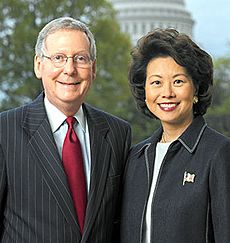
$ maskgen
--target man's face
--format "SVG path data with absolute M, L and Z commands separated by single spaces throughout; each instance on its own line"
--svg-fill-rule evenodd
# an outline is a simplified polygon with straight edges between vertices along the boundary
M 50 59 L 45 57 L 41 58 L 35 55 L 34 68 L 36 76 L 41 79 L 44 87 L 45 95 L 51 103 L 68 116 L 69 115 L 74 115 L 68 113 L 76 113 L 83 101 L 92 83 L 96 76 L 96 65 L 95 61 L 92 61 L 87 68 L 78 67 L 72 58 L 68 58 L 63 67 L 56 67 Z M 46 47 L 43 54 L 48 57 L 58 54 L 64 54 L 68 57 L 72 57 L 75 55 L 82 54 L 90 56 L 89 46 L 90 47 L 89 39 L 85 33 L 77 30 L 58 30 L 58 31 L 49 35 L 46 40 Z

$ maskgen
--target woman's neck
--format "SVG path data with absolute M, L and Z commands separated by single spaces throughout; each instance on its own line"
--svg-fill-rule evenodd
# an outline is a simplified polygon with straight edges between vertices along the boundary
M 192 122 L 191 120 L 191 122 L 183 126 L 167 126 L 162 124 L 163 128 L 163 134 L 162 132 L 161 142 L 163 143 L 167 143 L 177 140 L 183 133 Z

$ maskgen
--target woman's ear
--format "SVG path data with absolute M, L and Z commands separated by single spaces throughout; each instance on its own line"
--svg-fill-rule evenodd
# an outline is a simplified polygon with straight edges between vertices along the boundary
M 193 104 L 199 103 L 198 102 L 198 96 L 196 94 L 193 98 Z

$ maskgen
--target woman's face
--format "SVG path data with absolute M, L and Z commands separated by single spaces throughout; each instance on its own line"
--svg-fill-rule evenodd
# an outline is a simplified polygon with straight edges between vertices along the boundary
M 185 128 L 192 122 L 193 118 L 193 101 L 195 90 L 192 80 L 188 75 L 185 69 L 181 66 L 177 64 L 173 58 L 169 57 L 158 57 L 150 61 L 147 66 L 147 71 L 145 88 L 146 100 L 146 104 L 148 108 L 155 116 L 159 118 L 164 128 L 165 127 L 174 127 Z

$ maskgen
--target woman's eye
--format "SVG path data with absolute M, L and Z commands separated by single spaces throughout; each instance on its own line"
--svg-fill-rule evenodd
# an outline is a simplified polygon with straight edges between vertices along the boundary
M 158 80 L 154 80 L 156 81 L 151 81 L 151 85 L 155 85 L 156 86 L 160 85 L 160 81 Z
M 185 82 L 182 80 L 178 80 L 180 79 L 176 80 L 175 79 L 174 84 L 179 85 Z

